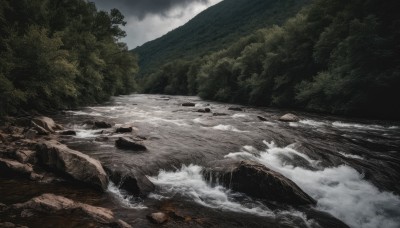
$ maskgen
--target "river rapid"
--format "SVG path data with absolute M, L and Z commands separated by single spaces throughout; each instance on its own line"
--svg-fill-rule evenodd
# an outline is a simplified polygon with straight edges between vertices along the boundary
M 108 166 L 124 166 L 145 173 L 156 186 L 156 191 L 147 198 L 139 198 L 131 196 L 111 183 L 106 194 L 102 194 L 74 186 L 61 189 L 57 186 L 46 184 L 32 186 L 29 181 L 15 180 L 1 180 L 5 201 L 10 204 L 46 192 L 56 193 L 94 205 L 111 208 L 119 217 L 135 227 L 154 227 L 146 218 L 147 214 L 170 207 L 194 219 L 191 223 L 171 221 L 163 226 L 171 227 L 332 227 L 332 222 L 326 217 L 327 213 L 354 228 L 400 228 L 400 124 L 396 122 L 349 119 L 295 112 L 302 120 L 293 124 L 276 120 L 288 111 L 241 106 L 243 111 L 227 110 L 234 105 L 200 100 L 196 97 L 148 95 L 117 96 L 107 104 L 65 112 L 52 118 L 77 132 L 77 136 L 63 136 L 61 141 L 70 147 L 92 156 Z M 200 173 L 211 162 L 227 158 L 255 161 L 286 176 L 317 201 L 317 205 L 311 209 L 276 206 L 207 182 Z M 135 152 L 117 149 L 114 144 L 115 139 L 123 135 L 105 131 L 102 135 L 84 123 L 89 120 L 102 120 L 113 123 L 117 126 L 134 126 L 134 134 L 146 138 L 145 144 L 149 150 L 143 152 Z M 227 114 L 222 116 L 196 112 L 202 108 L 210 108 L 212 112 Z M 3 190 L 17 184 L 21 187 L 11 193 Z M 196 102 L 196 107 L 182 107 L 183 102 Z M 60 225 L 61 218 L 54 218 L 53 225 Z M 110 137 L 109 141 L 97 140 L 105 136 Z M 260 121 L 257 116 L 263 116 L 267 121 Z

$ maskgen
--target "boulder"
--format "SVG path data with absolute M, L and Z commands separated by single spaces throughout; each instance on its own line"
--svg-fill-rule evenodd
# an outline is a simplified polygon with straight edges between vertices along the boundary
M 157 213 L 152 213 L 148 215 L 147 216 L 148 219 L 153 223 L 158 224 L 162 224 L 168 221 L 169 218 L 168 215 L 162 212 L 155 212 Z
M 261 116 L 257 116 L 257 118 L 261 121 L 267 121 L 267 119 L 265 117 Z
M 232 190 L 244 193 L 250 196 L 267 200 L 294 205 L 301 205 L 314 204 L 317 202 L 308 195 L 293 182 L 279 173 L 272 170 L 259 163 L 251 161 L 224 160 L 215 163 L 212 167 L 203 171 L 203 174 L 207 180 L 215 184 L 220 184 Z M 215 183 L 217 179 L 220 183 Z
M 76 131 L 72 130 L 68 130 L 60 132 L 60 135 L 74 135 L 72 136 L 76 135 Z
M 286 122 L 296 122 L 300 121 L 300 118 L 293 114 L 289 113 L 287 114 L 286 114 L 280 117 L 279 120 L 279 121 Z
M 104 121 L 96 121 L 95 123 L 94 121 L 94 126 L 97 128 L 111 128 L 112 126 L 113 125 Z
M 239 107 L 229 107 L 228 110 L 235 111 L 243 111 L 243 109 Z
M 55 141 L 48 141 L 37 145 L 36 147 L 38 160 L 40 163 L 54 171 L 64 174 L 73 178 L 74 179 L 103 190 L 106 190 L 108 185 L 108 179 L 107 175 L 99 161 L 88 156 L 78 151 L 70 149 L 66 146 L 59 143 Z
M 133 128 L 131 127 L 120 127 L 116 129 L 116 133 L 129 133 L 133 131 Z
M 123 189 L 132 194 L 136 196 L 145 197 L 150 193 L 154 191 L 155 187 L 153 183 L 142 173 L 130 168 L 118 166 L 119 167 L 106 167 L 107 172 L 111 181 L 115 183 L 119 188 Z
M 197 104 L 190 102 L 185 102 L 187 103 L 182 103 L 182 106 L 189 107 L 193 107 Z
M 63 129 L 62 126 L 59 125 L 54 122 L 54 120 L 48 117 L 42 116 L 38 117 L 33 118 L 31 122 L 32 122 L 34 126 L 38 126 L 48 132 L 53 133 L 57 130 L 61 130 Z
M 16 175 L 27 176 L 29 177 L 33 171 L 33 167 L 27 164 L 23 164 L 17 161 L 6 159 L 0 158 L 0 173 L 3 175 Z
M 140 151 L 147 150 L 147 149 L 143 143 L 143 140 L 139 139 L 140 138 L 123 137 L 119 137 L 119 138 L 115 143 L 117 147 L 117 148 L 124 149 L 132 150 L 136 151 Z
M 99 223 L 109 225 L 113 227 L 131 227 L 123 221 L 116 219 L 112 211 L 105 208 L 92 206 L 87 204 L 80 203 L 64 197 L 51 194 L 44 194 L 34 198 L 24 203 L 11 205 L 14 210 L 28 210 L 32 213 L 33 212 L 38 212 L 48 214 L 64 214 L 69 217 L 72 214 L 88 217 L 94 220 Z

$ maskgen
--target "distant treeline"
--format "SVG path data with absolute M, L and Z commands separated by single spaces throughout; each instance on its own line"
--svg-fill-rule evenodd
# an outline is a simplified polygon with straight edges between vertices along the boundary
M 125 44 L 117 41 L 126 35 L 119 27 L 125 25 L 124 17 L 119 11 L 114 9 L 109 12 L 98 11 L 93 3 L 81 0 L 1 0 L 0 11 L 0 115 L 11 114 L 22 111 L 48 111 L 103 101 L 114 95 L 131 93 L 135 87 L 134 76 L 138 70 L 136 58 L 129 53 Z
M 228 102 L 267 106 L 298 108 L 312 111 L 368 117 L 392 118 L 400 119 L 400 39 L 400 8 L 397 0 L 316 0 L 281 26 L 275 26 L 257 31 L 250 35 L 239 40 L 230 47 L 207 56 L 189 61 L 174 61 L 165 65 L 142 81 L 144 93 L 183 94 L 197 94 L 206 99 Z

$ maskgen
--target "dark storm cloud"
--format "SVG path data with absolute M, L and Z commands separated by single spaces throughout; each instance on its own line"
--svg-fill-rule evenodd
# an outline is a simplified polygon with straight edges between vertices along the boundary
M 139 18 L 141 21 L 145 16 L 149 14 L 155 14 L 163 16 L 168 17 L 167 12 L 175 7 L 185 7 L 190 4 L 197 2 L 204 3 L 208 3 L 210 0 L 91 0 L 97 5 L 99 9 L 105 10 L 113 8 L 117 8 L 127 17 L 133 16 Z

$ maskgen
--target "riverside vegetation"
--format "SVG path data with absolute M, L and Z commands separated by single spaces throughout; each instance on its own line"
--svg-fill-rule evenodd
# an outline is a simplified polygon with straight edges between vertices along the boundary
M 287 20 L 283 25 L 266 27 L 227 45 L 223 43 L 225 39 L 218 39 L 224 49 L 205 55 L 189 55 L 185 51 L 175 50 L 177 58 L 171 60 L 163 66 L 155 68 L 153 72 L 141 76 L 144 93 L 182 94 L 198 95 L 205 99 L 246 104 L 303 109 L 311 111 L 367 117 L 390 118 L 397 119 L 400 115 L 400 102 L 394 102 L 393 98 L 400 97 L 400 44 L 400 20 L 398 2 L 394 0 L 383 1 L 373 0 L 364 1 L 358 0 L 351 1 L 339 0 L 316 0 L 308 4 L 295 16 Z M 172 39 L 174 33 L 180 33 L 182 29 L 178 29 L 160 39 L 167 45 Z M 149 44 L 138 49 L 140 55 Z M 180 46 L 184 47 L 185 39 Z M 169 45 L 163 48 L 169 49 Z M 225 2 L 236 2 L 231 0 Z M 193 49 L 197 46 L 189 47 Z

